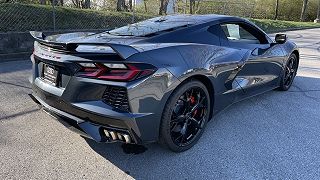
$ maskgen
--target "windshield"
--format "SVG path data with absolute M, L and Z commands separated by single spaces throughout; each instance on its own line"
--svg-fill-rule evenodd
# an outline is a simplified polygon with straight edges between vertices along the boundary
M 180 27 L 183 27 L 188 25 L 192 23 L 189 21 L 173 20 L 169 21 L 164 18 L 154 18 L 148 20 L 136 23 L 119 28 L 109 31 L 107 33 L 112 35 L 123 36 L 144 36 L 150 34 L 156 33 L 157 32 L 164 31 Z

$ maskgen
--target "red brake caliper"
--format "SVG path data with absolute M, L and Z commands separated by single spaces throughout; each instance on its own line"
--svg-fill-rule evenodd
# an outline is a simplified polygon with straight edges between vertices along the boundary
M 195 104 L 196 100 L 195 102 L 195 98 L 196 97 L 192 96 L 190 97 L 190 101 L 192 105 Z M 194 117 L 197 113 L 197 109 L 196 109 L 193 114 Z

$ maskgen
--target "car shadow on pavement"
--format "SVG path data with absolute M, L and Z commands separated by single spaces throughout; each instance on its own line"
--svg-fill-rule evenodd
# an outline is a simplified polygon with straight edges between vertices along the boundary
M 316 161 L 320 161 L 319 156 L 314 152 L 319 152 L 320 148 L 320 144 L 317 139 L 320 135 L 320 113 L 315 107 L 320 107 L 320 78 L 300 77 L 297 76 L 292 88 L 288 92 L 273 91 L 236 103 L 214 117 L 213 121 L 209 122 L 203 135 L 199 142 L 191 149 L 182 153 L 173 153 L 161 147 L 157 144 L 150 144 L 145 147 L 137 146 L 125 147 L 120 144 L 111 144 L 97 143 L 93 140 L 87 139 L 86 140 L 90 147 L 97 153 L 134 178 L 141 179 L 219 179 L 243 177 L 260 178 L 279 178 L 298 177 L 306 173 L 316 173 L 316 168 L 307 168 L 302 164 L 307 164 Z M 309 156 L 303 156 L 306 152 Z
M 14 72 L 18 71 L 31 70 L 32 65 L 31 61 L 24 61 L 26 60 L 20 61 L 14 61 L 14 66 L 11 65 L 13 63 L 11 62 L 1 62 L 1 59 L 0 61 L 1 65 L 0 66 L 0 76 L 3 73 L 7 73 Z M 9 65 L 10 63 L 10 66 L 7 65 Z M 8 68 L 9 67 L 11 68 Z
M 32 89 L 30 86 L 30 84 L 24 85 L 20 85 L 22 84 L 8 82 L 2 81 L 0 79 L 0 84 L 4 84 L 18 87 L 22 88 L 31 89 Z
M 0 113 L 0 122 L 4 120 L 14 118 L 20 116 L 24 116 L 31 113 L 39 111 L 39 109 L 37 108 L 35 109 L 27 110 L 23 111 L 8 115 L 4 116 L 1 115 L 1 110 Z

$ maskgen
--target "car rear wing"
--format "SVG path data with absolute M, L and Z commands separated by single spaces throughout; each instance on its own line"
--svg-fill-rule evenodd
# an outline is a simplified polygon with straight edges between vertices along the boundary
M 62 42 L 50 41 L 45 39 L 46 37 L 42 32 L 34 31 L 30 31 L 30 33 L 35 40 L 41 44 L 45 45 L 46 46 L 51 47 L 55 49 L 59 49 L 68 51 L 72 52 L 76 51 L 76 50 L 79 45 L 83 45 L 102 46 L 107 46 L 113 49 L 121 58 L 126 59 L 134 54 L 139 53 L 139 51 L 131 46 L 127 45 L 118 44 L 112 43 L 108 43 L 100 42 L 102 43 L 97 42 L 91 43 L 82 42 L 78 43 L 70 42 Z

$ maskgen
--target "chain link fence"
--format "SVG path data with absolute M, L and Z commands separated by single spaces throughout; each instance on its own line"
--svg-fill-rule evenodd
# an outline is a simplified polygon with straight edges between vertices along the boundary
M 251 18 L 270 19 L 274 18 L 274 0 L 183 0 L 0 0 L 0 32 L 26 32 L 31 30 L 48 31 L 64 31 L 68 30 L 72 31 L 85 30 L 107 30 L 136 22 L 153 17 L 158 16 L 160 11 L 164 14 L 221 14 Z M 297 7 L 292 3 L 298 0 L 282 0 L 287 2 L 287 4 L 281 4 L 281 7 L 289 7 L 292 9 L 287 12 L 281 9 L 279 17 L 289 20 L 296 20 L 291 17 L 299 17 L 300 7 L 296 11 Z M 310 0 L 311 6 L 314 0 Z
M 79 9 L 77 8 L 63 7 L 47 5 L 21 4 L 19 3 L 12 4 L 0 4 L 0 32 L 23 32 L 31 30 L 52 31 L 64 30 L 95 29 L 109 29 L 122 26 L 127 24 L 146 19 L 152 17 L 149 15 L 145 15 L 135 14 L 135 15 L 131 12 L 120 12 L 104 10 Z

